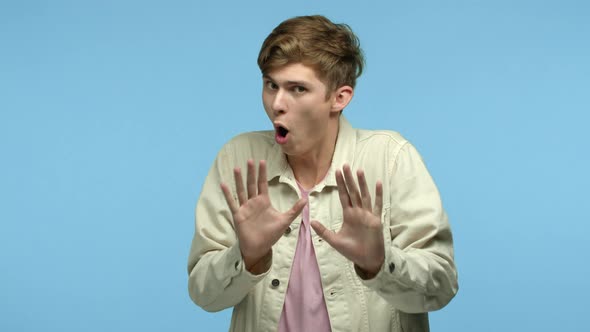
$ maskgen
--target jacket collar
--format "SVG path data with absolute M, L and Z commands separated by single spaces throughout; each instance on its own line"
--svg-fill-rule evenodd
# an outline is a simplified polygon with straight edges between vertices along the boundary
M 341 169 L 343 164 L 347 163 L 351 165 L 354 159 L 354 153 L 356 146 L 356 131 L 345 118 L 344 115 L 340 115 L 339 122 L 339 130 L 335 148 L 330 167 L 323 181 L 324 185 L 329 186 L 336 186 L 335 173 L 336 169 Z M 272 147 L 273 152 L 268 156 L 267 169 L 268 182 L 279 176 L 281 182 L 288 182 L 297 183 L 294 175 L 285 155 L 278 144 L 275 141 Z

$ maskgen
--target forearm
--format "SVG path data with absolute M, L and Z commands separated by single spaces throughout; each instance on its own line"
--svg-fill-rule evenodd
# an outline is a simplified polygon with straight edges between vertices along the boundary
M 372 279 L 365 281 L 366 285 L 374 289 L 397 309 L 410 313 L 426 312 L 441 309 L 452 299 L 458 290 L 457 274 L 454 261 L 453 239 L 450 226 L 437 188 L 429 174 L 420 156 L 413 146 L 406 144 L 396 159 L 395 167 L 390 171 L 389 206 L 386 210 L 383 219 L 387 229 L 384 230 L 385 250 L 385 260 L 379 273 Z
M 191 268 L 189 258 L 189 293 L 192 300 L 206 311 L 217 311 L 232 307 L 239 303 L 257 283 L 265 277 L 266 273 L 255 275 L 247 271 L 243 261 L 237 244 L 233 246 L 222 250 L 208 252 L 199 258 Z M 265 264 L 270 264 L 270 262 L 262 262 Z
M 457 276 L 454 264 L 449 260 L 422 249 L 412 249 L 405 252 L 395 247 L 388 247 L 386 251 L 385 261 L 381 269 L 373 278 L 362 281 L 366 286 L 375 290 L 395 308 L 408 313 L 416 313 L 434 311 L 442 308 L 454 297 L 458 289 Z

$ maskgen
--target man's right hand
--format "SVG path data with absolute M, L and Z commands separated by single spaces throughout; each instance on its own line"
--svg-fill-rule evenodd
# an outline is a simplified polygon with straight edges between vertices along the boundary
M 256 179 L 254 160 L 247 160 L 247 175 L 246 190 L 244 186 L 240 168 L 234 168 L 234 175 L 239 206 L 235 201 L 228 186 L 222 182 L 221 188 L 232 213 L 242 256 L 247 270 L 255 274 L 263 273 L 268 267 L 261 267 L 258 263 L 271 253 L 272 247 L 280 238 L 296 217 L 300 214 L 307 202 L 305 198 L 298 200 L 290 210 L 282 213 L 273 208 L 269 198 L 266 171 L 266 164 L 265 160 L 260 160 L 258 179 Z

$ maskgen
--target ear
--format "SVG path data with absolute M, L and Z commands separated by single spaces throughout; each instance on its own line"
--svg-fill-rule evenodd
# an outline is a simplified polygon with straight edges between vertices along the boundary
M 340 112 L 348 105 L 352 98 L 354 94 L 354 89 L 350 86 L 345 85 L 340 87 L 333 92 L 332 99 L 333 97 L 332 104 L 332 112 Z

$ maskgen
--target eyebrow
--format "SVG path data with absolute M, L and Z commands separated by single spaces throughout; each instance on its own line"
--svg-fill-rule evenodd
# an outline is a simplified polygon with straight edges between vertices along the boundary
M 309 84 L 308 82 L 302 81 L 294 81 L 290 80 L 285 82 L 287 83 L 285 84 L 290 85 L 295 85 L 308 86 Z M 263 74 L 263 79 L 267 79 L 272 81 L 275 82 L 277 81 L 271 77 L 270 76 L 265 74 L 264 76 Z

